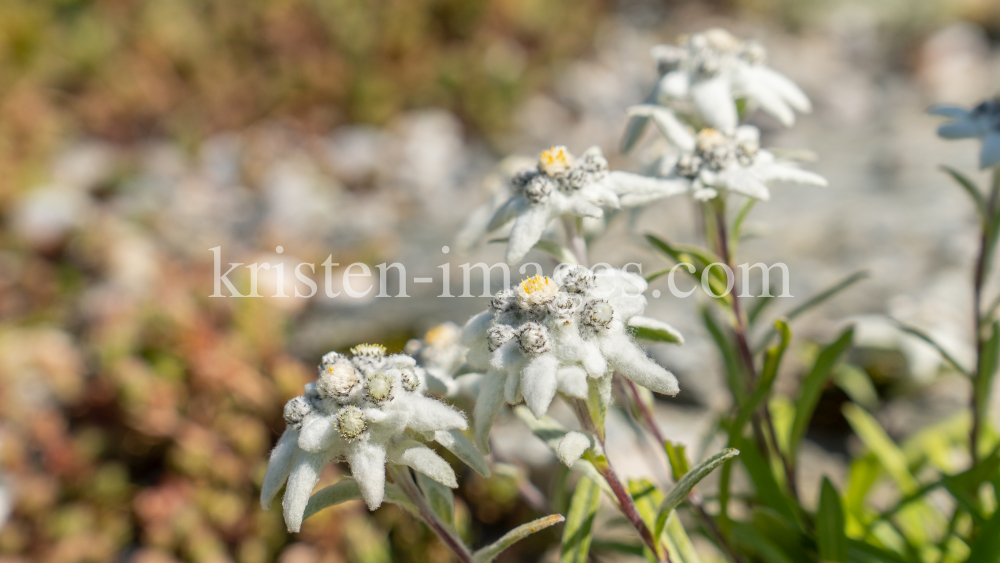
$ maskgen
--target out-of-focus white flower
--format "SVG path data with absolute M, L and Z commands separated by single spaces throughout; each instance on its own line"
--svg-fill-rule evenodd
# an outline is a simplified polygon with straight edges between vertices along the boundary
M 476 440 L 481 449 L 487 451 L 490 426 L 503 404 L 525 403 L 536 417 L 543 416 L 557 393 L 573 398 L 587 398 L 591 384 L 598 388 L 605 403 L 609 403 L 611 377 L 615 370 L 638 384 L 660 393 L 674 396 L 679 390 L 675 377 L 648 357 L 629 335 L 627 328 L 630 319 L 642 313 L 646 306 L 645 291 L 647 283 L 641 276 L 610 268 L 595 273 L 584 267 L 577 266 L 558 270 L 554 280 L 538 276 L 524 280 L 516 290 L 500 290 L 492 300 L 489 309 L 469 320 L 464 329 L 464 342 L 470 348 L 466 360 L 472 368 L 485 372 L 474 412 Z
M 619 194 L 623 205 L 641 205 L 678 193 L 677 183 L 683 183 L 696 199 L 707 200 L 715 198 L 721 190 L 729 190 L 764 202 L 770 198 L 768 183 L 776 181 L 818 186 L 828 186 L 827 181 L 820 175 L 798 168 L 794 162 L 780 159 L 769 151 L 759 147 L 759 131 L 753 126 L 740 126 L 733 134 L 714 129 L 704 129 L 690 139 L 692 150 L 665 157 L 664 183 L 648 188 L 637 185 L 630 191 Z
M 601 218 L 604 214 L 600 206 L 619 207 L 618 194 L 639 185 L 644 186 L 657 185 L 660 180 L 626 172 L 608 170 L 608 164 L 599 147 L 591 147 L 576 159 L 564 146 L 555 146 L 542 152 L 536 166 L 524 168 L 511 178 L 513 196 L 498 208 L 486 228 L 487 232 L 497 230 L 513 222 L 505 260 L 510 264 L 518 263 L 540 239 L 551 221 L 561 216 Z
M 950 105 L 935 105 L 928 109 L 928 113 L 953 119 L 938 128 L 938 135 L 943 138 L 950 139 L 978 138 L 982 140 L 982 147 L 979 160 L 981 169 L 989 168 L 1000 164 L 1000 99 L 993 99 L 982 102 L 970 110 Z
M 415 358 L 419 367 L 423 369 L 428 393 L 442 396 L 453 397 L 457 395 L 462 387 L 455 377 L 457 373 L 465 363 L 466 349 L 462 342 L 462 329 L 454 323 L 446 322 L 430 328 L 422 339 L 412 339 L 405 344 L 404 351 Z
M 496 165 L 495 170 L 483 180 L 481 190 L 489 199 L 470 213 L 463 226 L 455 237 L 455 248 L 461 252 L 467 252 L 479 243 L 487 233 L 487 227 L 496 211 L 511 198 L 511 179 L 519 171 L 533 165 L 533 160 L 528 157 L 515 155 L 506 157 Z
M 261 491 L 261 504 L 266 510 L 283 483 L 287 482 L 283 503 L 285 521 L 289 531 L 299 531 L 307 502 L 325 466 L 331 462 L 346 461 L 369 509 L 374 510 L 381 505 L 384 495 L 386 461 L 406 465 L 449 487 L 457 487 L 456 476 L 449 464 L 422 442 L 428 440 L 438 441 L 465 461 L 473 447 L 458 430 L 468 427 L 464 415 L 449 405 L 423 395 L 424 386 L 414 358 L 400 354 L 386 356 L 383 346 L 362 344 L 352 349 L 351 359 L 333 351 L 323 356 L 317 382 L 306 385 L 305 394 L 291 400 L 285 407 L 286 430 L 272 453 Z M 484 463 L 473 461 L 477 471 L 487 471 Z

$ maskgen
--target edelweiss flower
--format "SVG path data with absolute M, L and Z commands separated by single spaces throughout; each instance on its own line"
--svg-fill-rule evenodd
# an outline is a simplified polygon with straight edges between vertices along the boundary
M 766 202 L 770 197 L 767 183 L 779 181 L 818 186 L 828 186 L 827 181 L 822 176 L 796 167 L 794 163 L 776 158 L 772 152 L 759 148 L 759 131 L 753 126 L 741 126 L 733 133 L 727 133 L 714 129 L 704 129 L 688 143 L 695 149 L 682 152 L 672 160 L 666 160 L 667 168 L 663 182 L 652 189 L 635 188 L 619 196 L 625 205 L 641 205 L 678 193 L 677 183 L 683 183 L 696 199 L 709 200 L 717 196 L 719 190 L 724 189 Z
M 603 216 L 602 205 L 619 208 L 618 193 L 637 186 L 645 186 L 651 190 L 660 180 L 620 171 L 609 171 L 607 161 L 598 147 L 590 147 L 577 159 L 564 146 L 555 146 L 541 153 L 537 165 L 523 169 L 512 177 L 511 182 L 514 194 L 508 201 L 498 208 L 487 226 L 487 232 L 499 229 L 513 222 L 506 255 L 507 264 L 518 263 L 540 239 L 551 221 L 563 215 L 599 218 Z
M 960 107 L 947 105 L 938 105 L 930 107 L 927 113 L 947 117 L 953 120 L 940 126 L 938 130 L 938 136 L 947 139 L 982 138 L 982 147 L 980 155 L 980 168 L 985 169 L 1000 164 L 1000 98 L 982 102 L 971 110 L 966 110 Z
M 266 510 L 283 483 L 288 480 L 283 502 L 285 520 L 289 531 L 299 531 L 307 502 L 325 466 L 331 462 L 346 461 L 370 511 L 380 506 L 384 496 L 386 461 L 407 465 L 449 487 L 457 487 L 455 473 L 446 461 L 421 442 L 432 438 L 467 460 L 470 447 L 462 449 L 463 435 L 455 429 L 466 429 L 467 423 L 463 414 L 438 400 L 423 396 L 423 383 L 414 358 L 400 354 L 386 356 L 384 347 L 376 345 L 361 345 L 352 349 L 352 359 L 332 351 L 321 358 L 318 382 L 306 384 L 305 394 L 288 401 L 284 412 L 287 428 L 272 453 L 261 491 L 261 504 Z M 486 468 L 483 462 L 477 470 Z
M 538 276 L 524 280 L 515 291 L 501 290 L 493 299 L 488 310 L 470 319 L 464 329 L 464 340 L 469 349 L 467 360 L 472 368 L 485 371 L 474 413 L 477 444 L 487 452 L 489 430 L 503 403 L 516 404 L 524 401 L 536 417 L 544 416 L 557 392 L 573 398 L 586 398 L 592 383 L 599 389 L 605 402 L 610 402 L 610 382 L 614 371 L 656 392 L 673 395 L 679 391 L 675 376 L 651 360 L 629 335 L 627 328 L 630 320 L 639 319 L 647 303 L 642 293 L 648 286 L 641 276 L 609 268 L 595 273 L 585 267 L 575 266 L 557 271 L 554 279 Z
M 461 344 L 462 330 L 456 323 L 447 322 L 435 326 L 428 330 L 422 339 L 412 339 L 405 344 L 404 351 L 415 358 L 419 367 L 423 369 L 429 393 L 436 395 L 454 397 L 462 387 L 455 376 L 465 362 L 466 348 Z

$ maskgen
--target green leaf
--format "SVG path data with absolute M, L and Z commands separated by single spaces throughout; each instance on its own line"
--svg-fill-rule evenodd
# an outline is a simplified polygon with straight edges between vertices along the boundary
M 736 542 L 738 551 L 749 551 L 756 554 L 760 559 L 766 563 L 801 563 L 795 561 L 772 542 L 765 537 L 756 532 L 751 526 L 744 524 L 738 524 L 733 527 L 733 536 Z
M 575 255 L 567 248 L 556 242 L 549 239 L 541 239 L 532 247 L 546 253 L 553 257 L 561 263 L 577 265 L 578 261 Z M 490 239 L 489 244 L 498 243 L 509 243 L 509 237 Z
M 756 497 L 760 503 L 770 507 L 790 521 L 799 522 L 790 500 L 782 490 L 774 476 L 770 462 L 759 450 L 754 440 L 747 439 L 731 434 L 730 444 L 738 447 L 741 453 L 740 460 L 749 474 L 756 490 Z
M 351 478 L 345 478 L 333 485 L 326 487 L 315 493 L 310 497 L 303 516 L 303 520 L 307 519 L 321 510 L 351 500 L 358 500 L 362 498 L 357 482 Z M 414 515 L 419 514 L 417 509 L 398 486 L 393 483 L 385 483 L 385 501 L 398 505 Z
M 454 495 L 452 489 L 434 480 L 419 472 L 416 472 L 417 483 L 435 514 L 444 522 L 453 527 L 455 521 L 454 514 L 455 516 Z
M 742 405 L 734 422 L 730 428 L 730 432 L 737 434 L 742 434 L 742 430 L 763 401 L 769 396 L 778 372 L 781 360 L 791 338 L 791 332 L 786 322 L 779 319 L 776 324 L 782 336 L 781 341 L 776 345 L 768 349 L 765 358 L 760 380 L 751 397 Z
M 972 543 L 970 547 L 970 554 L 965 563 L 995 563 L 1000 560 L 1000 509 L 994 511 L 991 517 L 980 530 L 978 536 Z
M 505 550 L 515 543 L 541 530 L 564 521 L 566 519 L 561 515 L 557 514 L 553 514 L 522 525 L 515 528 L 503 536 L 495 542 L 475 552 L 472 559 L 473 563 L 487 563 L 492 561 Z
M 729 459 L 739 455 L 740 451 L 734 448 L 726 448 L 706 460 L 684 475 L 667 495 L 659 509 L 654 536 L 658 538 L 662 535 L 668 517 L 671 511 L 683 502 L 696 485 L 717 467 Z
M 663 446 L 671 467 L 672 476 L 675 481 L 679 481 L 683 476 L 689 472 L 689 465 L 685 450 L 684 444 L 676 444 L 667 440 Z
M 983 225 L 989 224 L 989 215 L 986 201 L 983 195 L 971 180 L 955 169 L 948 166 L 941 166 L 941 169 L 952 177 L 960 187 L 962 187 L 973 200 L 976 207 L 977 213 Z
M 868 409 L 874 409 L 878 404 L 878 394 L 869 375 L 864 371 L 852 365 L 846 364 L 840 364 L 834 369 L 833 380 L 836 385 L 847 394 L 850 399 Z
M 711 264 L 725 263 L 720 257 L 708 250 L 694 245 L 674 245 L 652 234 L 647 234 L 646 237 L 655 248 L 666 254 L 677 263 L 691 263 L 695 269 L 694 273 L 690 273 L 686 268 L 680 268 L 697 279 L 701 279 L 704 271 Z M 714 295 L 721 295 L 725 292 L 728 280 L 725 271 L 721 268 L 716 267 L 710 269 L 709 283 Z M 715 298 L 728 302 L 732 297 L 727 296 Z
M 673 510 L 668 517 L 666 527 L 667 543 L 668 551 L 671 563 L 701 563 L 701 559 L 693 545 L 678 516 L 676 510 Z
M 536 419 L 529 409 L 523 405 L 513 407 L 514 414 L 525 423 L 531 431 L 547 445 L 554 454 L 557 452 L 559 442 L 569 431 L 558 422 L 549 416 L 545 416 L 540 419 Z M 605 479 L 593 464 L 587 460 L 587 455 L 575 462 L 571 469 L 598 484 L 604 492 L 617 502 L 617 498 Z
M 726 371 L 727 384 L 732 395 L 736 400 L 738 404 L 742 404 L 746 393 L 745 384 L 746 376 L 742 363 L 739 359 L 735 343 L 729 332 L 725 331 L 718 323 L 709 307 L 702 307 L 702 314 L 703 321 L 713 339 L 723 358 Z
M 734 221 L 731 238 L 734 246 L 740 240 L 742 232 L 744 221 L 756 204 L 757 200 L 750 197 L 744 204 L 738 213 Z M 737 255 L 734 248 L 733 255 Z
M 790 322 L 812 309 L 828 300 L 845 289 L 858 282 L 869 277 L 869 273 L 863 270 L 852 274 L 829 288 L 812 297 L 805 303 L 794 309 L 785 315 L 789 323 Z M 771 339 L 777 334 L 777 330 L 771 329 L 764 337 L 756 350 L 758 352 L 763 349 L 769 344 Z
M 747 309 L 747 320 L 749 325 L 754 325 L 760 316 L 766 309 L 770 305 L 774 303 L 776 295 L 772 294 L 768 290 L 769 295 L 759 296 L 755 296 Z
M 804 379 L 795 402 L 796 409 L 789 444 L 789 454 L 792 459 L 796 458 L 798 445 L 804 436 L 832 369 L 839 358 L 852 344 L 853 336 L 853 326 L 842 333 L 838 339 L 821 351 L 809 374 Z
M 653 342 L 665 342 L 677 344 L 684 344 L 684 339 L 679 331 L 667 323 L 653 318 L 641 316 L 633 316 L 628 322 L 628 331 L 636 338 Z
M 866 411 L 856 404 L 848 403 L 843 406 L 843 413 L 854 431 L 887 472 L 893 479 L 904 494 L 911 494 L 919 488 L 917 481 L 909 471 L 905 455 L 902 450 L 886 433 L 876 420 Z
M 818 549 L 821 561 L 825 563 L 848 563 L 848 547 L 843 509 L 839 495 L 829 479 L 824 477 L 821 489 L 820 502 L 816 518 L 816 532 Z
M 642 557 L 645 547 L 643 544 L 633 543 L 628 543 L 616 541 L 604 541 L 593 539 L 591 546 L 592 551 L 605 551 L 637 556 Z
M 882 563 L 911 563 L 896 553 L 859 540 L 849 539 L 848 541 L 850 557 L 851 561 L 868 561 Z
M 483 477 L 488 478 L 491 474 L 488 462 L 482 454 L 468 438 L 459 429 L 453 429 L 445 431 L 436 431 L 433 439 L 443 446 Z
M 929 335 L 918 328 L 912 327 L 892 318 L 889 319 L 896 324 L 898 328 L 904 332 L 916 337 L 935 348 L 942 357 L 958 371 L 968 377 L 972 378 L 972 372 L 963 366 L 949 353 Z
M 592 539 L 592 526 L 600 502 L 600 489 L 596 483 L 585 477 L 581 477 L 577 483 L 575 491 L 572 497 L 563 532 L 560 553 L 560 563 L 586 563 Z
M 984 343 L 983 347 L 978 376 L 974 382 L 974 395 L 979 412 L 985 412 L 987 400 L 990 396 L 992 380 L 995 376 L 1000 358 L 1000 322 L 994 321 L 991 327 L 991 334 L 988 340 Z

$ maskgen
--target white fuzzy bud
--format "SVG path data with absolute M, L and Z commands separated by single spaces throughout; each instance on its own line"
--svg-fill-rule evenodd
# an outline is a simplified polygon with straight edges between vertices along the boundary
M 593 272 L 588 268 L 581 266 L 574 266 L 564 270 L 561 276 L 561 290 L 571 293 L 588 293 L 594 286 L 595 278 Z
M 551 349 L 551 341 L 547 328 L 536 322 L 532 321 L 524 324 L 520 327 L 519 342 L 521 350 L 526 354 L 535 355 L 541 354 Z
M 316 392 L 321 398 L 337 400 L 347 397 L 357 386 L 361 381 L 361 376 L 352 364 L 342 359 L 341 361 L 328 365 L 321 373 L 316 386 Z
M 614 308 L 607 300 L 595 300 L 587 304 L 583 312 L 583 323 L 594 328 L 607 328 L 613 319 L 614 315 Z
M 393 398 L 394 379 L 392 371 L 379 371 L 369 377 L 365 384 L 366 396 L 367 400 L 377 405 L 381 406 Z
M 517 305 L 516 295 L 514 291 L 509 289 L 504 289 L 497 292 L 490 302 L 490 306 L 496 313 L 503 313 L 511 310 Z
M 530 181 L 540 173 L 537 168 L 532 166 L 524 168 L 516 172 L 511 178 L 510 182 L 515 191 L 523 191 Z
M 546 307 L 549 314 L 554 317 L 561 320 L 567 319 L 579 310 L 581 305 L 582 300 L 579 295 L 563 292 L 559 292 L 552 301 L 548 303 Z
M 501 324 L 490 328 L 487 333 L 487 345 L 490 352 L 494 352 L 510 340 L 518 336 L 517 332 L 512 326 Z
M 401 380 L 401 384 L 405 390 L 411 392 L 416 391 L 420 384 L 420 379 L 414 368 L 400 368 Z
M 582 432 L 568 432 L 557 445 L 557 455 L 560 461 L 568 467 L 571 467 L 591 446 L 591 441 L 589 437 Z
M 296 396 L 285 404 L 283 411 L 284 418 L 288 427 L 296 428 L 300 428 L 304 419 L 313 411 L 312 407 L 306 397 L 302 396 Z
M 367 429 L 367 425 L 362 410 L 354 405 L 348 405 L 339 410 L 336 416 L 336 427 L 341 436 L 348 442 L 352 442 L 360 437 Z
M 543 175 L 535 175 L 527 184 L 524 188 L 524 195 L 531 203 L 538 203 L 547 199 L 555 187 L 551 179 Z

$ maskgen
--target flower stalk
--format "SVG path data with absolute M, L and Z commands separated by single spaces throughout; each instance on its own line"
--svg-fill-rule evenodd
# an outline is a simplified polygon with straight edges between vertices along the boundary
M 978 464 L 979 456 L 978 447 L 982 424 L 983 412 L 987 398 L 980 395 L 981 379 L 989 376 L 985 362 L 985 349 L 987 338 L 983 334 L 983 326 L 989 319 L 983 315 L 982 304 L 982 294 L 995 242 L 997 227 L 997 207 L 1000 202 L 1000 167 L 994 167 L 990 193 L 986 205 L 986 215 L 983 222 L 979 252 L 975 266 L 973 296 L 974 324 L 976 343 L 976 369 L 973 374 L 973 382 L 970 405 L 972 412 L 972 423 L 970 431 L 970 453 L 973 467 Z
M 474 560 L 471 551 L 449 526 L 444 523 L 430 507 L 411 476 L 410 469 L 392 465 L 389 469 L 394 481 L 399 486 L 416 507 L 421 518 L 424 522 L 456 556 L 462 563 L 470 563 Z

